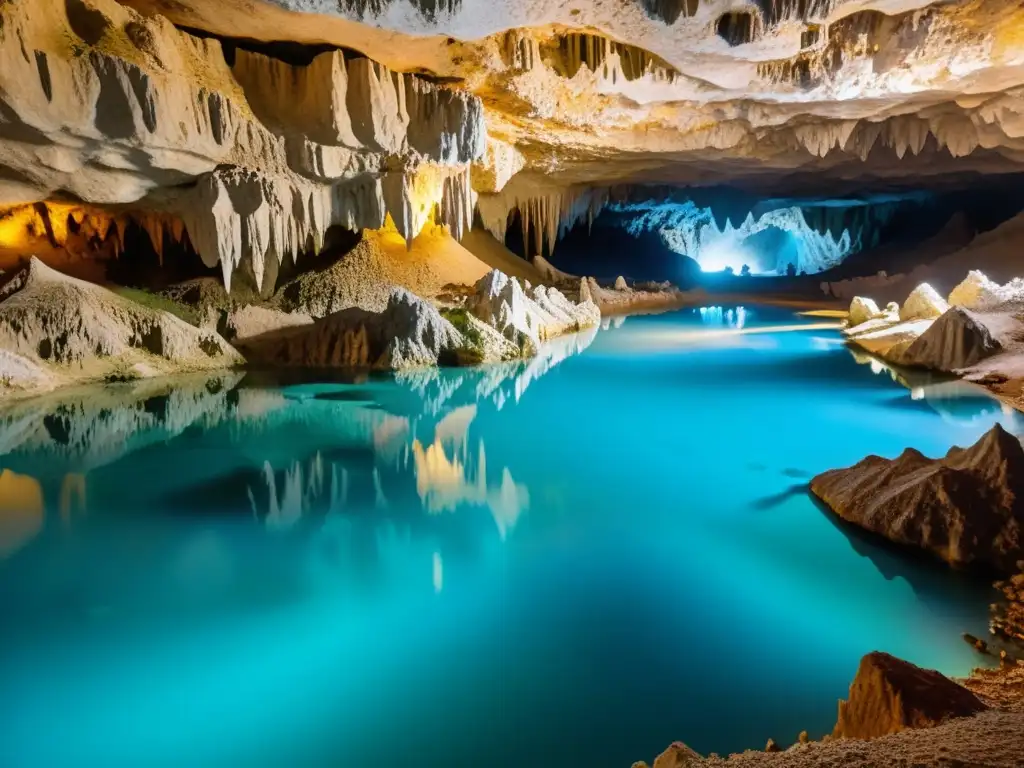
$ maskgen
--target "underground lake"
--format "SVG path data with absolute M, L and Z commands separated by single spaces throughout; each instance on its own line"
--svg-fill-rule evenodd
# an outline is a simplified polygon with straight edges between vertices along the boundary
M 814 740 L 829 732 L 862 655 L 878 649 L 951 676 L 964 676 L 980 661 L 960 634 L 985 635 L 990 584 L 850 528 L 815 503 L 807 488 L 811 476 L 874 454 L 893 458 L 909 446 L 933 457 L 974 442 L 996 422 L 1019 431 L 1021 418 L 981 389 L 959 381 L 904 377 L 844 346 L 836 322 L 758 303 L 617 318 L 550 343 L 533 359 L 473 367 L 358 374 L 228 372 L 73 388 L 7 404 L 0 411 L 0 593 L 3 615 L 0 765 L 345 765 L 627 766 L 681 737 L 702 754 L 761 749 L 769 737 L 788 745 L 805 729 Z

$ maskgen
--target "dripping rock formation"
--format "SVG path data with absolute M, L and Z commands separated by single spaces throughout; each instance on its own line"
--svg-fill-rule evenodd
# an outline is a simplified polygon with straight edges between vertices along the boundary
M 930 459 L 910 448 L 894 460 L 871 455 L 852 467 L 827 471 L 811 479 L 810 491 L 839 517 L 900 544 L 921 548 L 958 567 L 972 566 L 1004 573 L 1012 573 L 1024 555 L 1024 451 L 1019 440 L 997 424 L 970 448 L 952 448 L 942 459 Z

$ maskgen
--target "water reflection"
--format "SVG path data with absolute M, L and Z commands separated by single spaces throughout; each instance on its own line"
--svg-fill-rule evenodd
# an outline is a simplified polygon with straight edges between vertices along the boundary
M 748 312 L 744 306 L 729 307 L 715 306 L 705 306 L 694 310 L 699 316 L 703 325 L 720 328 L 743 329 L 747 323 Z
M 947 422 L 963 427 L 986 425 L 997 422 L 1009 431 L 1018 433 L 1024 429 L 1024 422 L 1020 413 L 1007 404 L 992 397 L 980 386 L 945 375 L 894 366 L 851 346 L 846 346 L 852 357 L 859 364 L 868 366 L 874 375 L 886 375 L 907 390 L 907 396 L 897 401 L 900 407 L 912 407 L 911 404 L 923 404 L 938 414 Z
M 43 525 L 43 494 L 41 486 L 35 478 L 15 473 L 9 470 L 3 470 L 0 474 L 0 559 L 6 558 L 24 546 L 39 533 Z

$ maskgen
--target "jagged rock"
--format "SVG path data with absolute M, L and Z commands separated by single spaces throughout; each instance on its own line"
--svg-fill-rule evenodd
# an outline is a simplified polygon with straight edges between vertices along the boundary
M 166 312 L 146 307 L 101 287 L 60 274 L 33 257 L 28 267 L 5 287 L 0 299 L 0 348 L 26 359 L 58 379 L 149 376 L 183 371 L 225 368 L 241 364 L 245 360 L 217 333 L 201 330 Z
M 303 328 L 287 330 L 261 338 L 251 339 L 245 348 L 251 351 L 252 358 L 261 362 L 292 366 L 315 367 L 368 367 L 395 369 L 425 365 L 454 364 L 458 362 L 458 353 L 468 345 L 462 334 L 431 304 L 400 288 L 393 288 L 385 311 L 376 313 L 356 308 L 341 311 Z
M 949 307 L 945 300 L 928 283 L 922 283 L 915 288 L 908 297 L 901 308 L 899 314 L 900 320 L 905 321 L 936 318 L 943 314 Z
M 586 302 L 593 302 L 593 299 L 588 278 L 584 277 L 580 279 L 579 296 L 579 300 L 581 303 Z
M 902 353 L 900 359 L 903 365 L 922 367 L 950 373 L 967 368 L 1000 351 L 1002 347 L 979 318 L 967 310 L 954 306 L 944 313 Z
M 623 276 L 619 275 L 616 279 L 614 283 L 614 289 L 618 291 L 625 291 L 629 288 Z
M 853 328 L 863 323 L 876 318 L 882 315 L 877 304 L 871 299 L 858 296 L 852 300 L 848 315 L 848 326 Z
M 854 680 L 851 685 L 848 700 L 840 702 L 838 720 L 832 735 L 838 738 L 871 739 L 899 732 L 906 729 L 932 727 L 949 719 L 974 715 L 988 708 L 971 692 L 936 671 L 923 669 L 885 653 L 873 652 L 863 657 Z
M 1024 302 L 1024 281 L 1018 278 L 1011 281 L 1003 286 L 989 279 L 985 274 L 978 270 L 971 270 L 962 282 L 955 287 L 949 296 L 949 304 L 967 309 L 980 310 L 993 309 L 1009 302 Z
M 1024 555 L 1024 451 L 1019 440 L 997 424 L 974 445 L 965 449 L 953 447 L 944 458 L 933 460 L 910 448 L 894 460 L 871 455 L 850 468 L 827 471 L 813 478 L 809 489 L 841 518 L 899 543 L 919 547 L 931 552 L 955 566 L 978 566 L 1008 573 Z
M 766 744 L 764 751 L 768 753 L 774 753 L 782 751 L 780 746 L 773 739 L 769 738 Z
M 476 283 L 475 292 L 467 301 L 467 309 L 485 323 L 497 329 L 501 334 L 519 347 L 525 355 L 534 355 L 541 341 L 558 335 L 594 325 L 600 321 L 600 312 L 592 302 L 574 304 L 556 289 L 536 285 L 530 298 L 516 279 L 497 270 L 493 270 Z
M 970 270 L 963 281 L 956 286 L 951 292 L 947 302 L 952 306 L 970 309 L 982 309 L 999 303 L 1000 286 L 979 270 Z

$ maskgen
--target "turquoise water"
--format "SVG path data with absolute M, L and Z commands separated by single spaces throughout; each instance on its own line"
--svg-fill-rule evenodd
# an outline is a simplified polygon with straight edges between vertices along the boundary
M 877 365 L 857 363 L 834 331 L 781 309 L 697 309 L 644 318 L 561 341 L 530 364 L 314 382 L 236 374 L 86 390 L 0 409 L 0 605 L 4 624 L 0 667 L 0 765 L 230 765 L 627 766 L 680 738 L 702 752 L 728 752 L 827 733 L 861 655 L 878 648 L 950 674 L 962 674 L 978 661 L 959 634 L 986 630 L 988 587 L 835 524 L 805 493 L 810 475 L 876 453 L 893 456 L 910 444 L 931 455 L 974 440 L 996 420 L 1017 429 L 1016 416 L 960 384 L 899 383 Z M 756 332 L 796 323 L 803 331 Z

